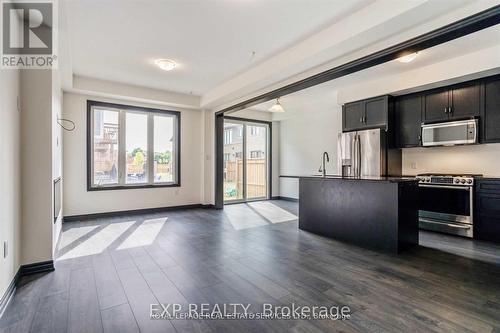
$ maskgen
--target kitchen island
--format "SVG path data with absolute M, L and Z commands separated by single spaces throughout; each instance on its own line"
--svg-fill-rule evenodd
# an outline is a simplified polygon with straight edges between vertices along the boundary
M 389 177 L 371 177 L 311 176 L 299 177 L 299 228 L 311 232 L 361 246 L 396 253 L 418 244 L 418 181 L 413 178 Z

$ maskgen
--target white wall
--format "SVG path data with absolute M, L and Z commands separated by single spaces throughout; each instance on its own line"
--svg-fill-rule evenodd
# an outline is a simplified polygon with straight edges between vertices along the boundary
M 2 70 L 0 74 L 0 150 L 1 154 L 0 175 L 0 219 L 0 297 L 4 294 L 11 281 L 12 281 L 20 265 L 21 253 L 20 240 L 21 218 L 21 187 L 20 122 L 20 112 L 17 107 L 18 99 L 20 95 L 20 84 L 19 71 L 15 70 Z M 3 250 L 3 242 L 8 241 L 8 255 L 4 259 Z
M 164 106 L 103 98 L 92 96 L 69 93 L 64 93 L 63 101 L 64 117 L 70 119 L 76 123 L 76 129 L 72 132 L 63 132 L 64 143 L 63 152 L 64 196 L 64 215 L 67 216 L 127 210 L 195 204 L 202 203 L 202 176 L 201 163 L 203 155 L 203 113 L 198 110 L 192 110 L 169 108 Z M 181 111 L 181 187 L 149 189 L 133 189 L 87 192 L 86 135 L 86 105 L 88 99 L 115 103 L 176 110 Z
M 294 176 L 319 174 L 318 170 L 322 163 L 322 155 L 324 151 L 328 152 L 330 159 L 330 163 L 327 163 L 326 168 L 328 174 L 337 174 L 337 136 L 341 131 L 341 124 L 342 118 L 340 106 L 332 107 L 326 108 L 317 108 L 303 109 L 295 115 L 280 122 L 280 175 L 289 175 Z M 298 179 L 288 178 L 280 178 L 280 196 L 294 198 L 298 198 Z
M 62 117 L 62 102 L 63 94 L 61 88 L 60 72 L 54 69 L 52 72 L 52 181 L 60 177 L 64 183 L 62 172 L 62 147 L 63 143 L 62 128 L 58 123 L 58 119 Z M 53 251 L 55 251 L 62 226 L 62 217 L 64 212 L 62 211 L 53 226 Z M 71 125 L 63 122 L 62 124 L 69 128 Z M 63 200 L 64 193 L 62 191 L 61 195 Z M 52 190 L 52 198 L 54 198 L 54 194 Z M 52 202 L 52 207 L 54 207 L 54 202 Z
M 406 175 L 415 175 L 419 173 L 437 172 L 442 173 L 478 173 L 487 176 L 500 177 L 500 144 L 485 144 L 481 145 L 462 146 L 448 147 L 418 148 L 409 148 L 403 150 L 403 173 Z
M 52 70 L 21 70 L 21 125 L 22 197 L 22 264 L 26 264 L 50 260 L 53 258 L 53 229 L 52 180 L 53 173 L 52 166 L 53 161 L 52 144 Z

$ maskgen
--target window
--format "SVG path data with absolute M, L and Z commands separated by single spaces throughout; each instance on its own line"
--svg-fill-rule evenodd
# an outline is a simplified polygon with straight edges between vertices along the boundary
M 251 151 L 250 154 L 250 158 L 256 159 L 261 158 L 265 157 L 264 156 L 264 152 L 262 151 Z
M 249 124 L 250 133 L 252 136 L 256 136 L 260 134 L 260 131 L 261 127 L 257 126 L 250 126 Z
M 232 139 L 232 129 L 226 129 L 224 132 L 224 144 L 231 144 L 233 140 Z
M 179 147 L 180 135 L 180 113 L 178 112 L 98 102 L 88 100 L 88 118 L 91 125 L 88 129 L 88 190 L 96 190 L 171 186 L 180 186 L 180 151 Z
M 230 159 L 230 153 L 224 153 L 224 161 L 229 161 Z

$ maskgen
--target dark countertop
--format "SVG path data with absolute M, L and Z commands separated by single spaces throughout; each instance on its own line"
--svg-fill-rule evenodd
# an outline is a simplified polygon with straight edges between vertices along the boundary
M 478 176 L 480 177 L 475 177 L 475 179 L 480 180 L 486 180 L 499 181 L 500 179 L 500 177 L 490 176 Z
M 296 178 L 313 179 L 336 180 L 341 180 L 364 181 L 374 181 L 393 182 L 397 183 L 404 182 L 419 182 L 415 177 L 398 177 L 376 176 L 366 176 L 358 177 L 335 175 L 327 175 L 324 177 L 321 175 L 280 175 L 281 178 Z

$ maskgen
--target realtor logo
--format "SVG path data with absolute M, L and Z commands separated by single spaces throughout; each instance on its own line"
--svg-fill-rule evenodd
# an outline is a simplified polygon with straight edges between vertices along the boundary
M 2 53 L 1 68 L 54 68 L 56 57 L 55 52 L 57 24 L 55 6 L 55 2 L 50 0 L 41 1 L 33 0 L 29 1 L 17 0 L 14 1 L 2 0 Z

